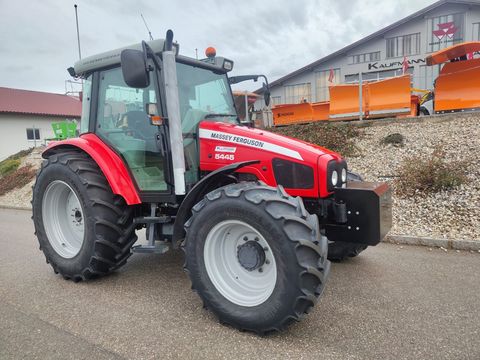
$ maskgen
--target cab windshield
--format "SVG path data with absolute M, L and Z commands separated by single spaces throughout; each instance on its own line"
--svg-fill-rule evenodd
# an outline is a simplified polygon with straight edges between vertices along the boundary
M 182 132 L 187 136 L 195 133 L 198 123 L 205 119 L 213 119 L 217 121 L 223 121 L 237 124 L 237 114 L 234 105 L 229 84 L 226 74 L 217 74 L 210 70 L 179 63 L 177 63 L 177 73 L 180 109 L 180 113 L 182 121 Z

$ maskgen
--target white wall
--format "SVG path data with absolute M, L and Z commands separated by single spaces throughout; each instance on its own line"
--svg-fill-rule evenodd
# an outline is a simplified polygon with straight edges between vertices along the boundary
M 40 141 L 36 142 L 37 147 L 44 144 L 44 139 L 53 137 L 54 135 L 51 126 L 51 122 L 58 122 L 67 120 L 63 117 L 58 117 L 20 114 L 0 113 L 0 161 L 21 150 L 34 147 L 35 142 L 27 140 L 26 128 L 35 128 L 40 129 Z

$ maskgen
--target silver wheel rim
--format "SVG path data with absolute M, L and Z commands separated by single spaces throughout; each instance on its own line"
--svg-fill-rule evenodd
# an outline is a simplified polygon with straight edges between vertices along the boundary
M 266 240 L 256 229 L 242 221 L 232 220 L 225 220 L 213 227 L 207 235 L 204 247 L 204 261 L 209 278 L 217 290 L 227 299 L 233 303 L 241 306 L 252 307 L 264 303 L 270 296 L 275 288 L 277 277 L 277 270 L 274 256 L 270 247 Z M 253 270 L 247 270 L 240 262 L 238 256 L 238 248 L 249 241 L 255 241 L 264 249 L 265 261 L 260 268 Z
M 47 186 L 42 201 L 42 218 L 45 231 L 49 242 L 57 254 L 64 258 L 72 258 L 78 254 L 82 246 L 84 239 L 84 212 L 81 204 L 74 190 L 66 183 L 59 180 L 55 180 Z

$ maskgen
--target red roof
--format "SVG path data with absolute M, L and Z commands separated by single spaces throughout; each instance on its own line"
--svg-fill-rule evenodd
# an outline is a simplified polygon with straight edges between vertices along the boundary
M 79 118 L 81 115 L 81 101 L 77 98 L 65 95 L 59 94 L 17 89 L 0 87 L 0 113 L 17 113 L 72 117 Z

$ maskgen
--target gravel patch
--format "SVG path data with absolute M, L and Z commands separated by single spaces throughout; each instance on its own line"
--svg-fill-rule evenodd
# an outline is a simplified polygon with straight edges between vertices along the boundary
M 446 160 L 455 162 L 467 160 L 469 164 L 467 170 L 469 182 L 455 189 L 426 196 L 420 195 L 407 198 L 393 197 L 393 227 L 390 234 L 450 239 L 474 239 L 480 242 L 480 115 L 467 115 L 463 114 L 428 118 L 417 120 L 404 119 L 395 121 L 378 122 L 361 130 L 364 136 L 356 142 L 361 155 L 347 159 L 350 169 L 361 174 L 367 181 L 386 181 L 391 184 L 397 173 L 397 169 L 403 160 L 414 155 L 430 155 L 436 146 L 440 146 L 445 152 Z M 401 133 L 405 139 L 405 145 L 401 147 L 380 144 L 383 138 L 392 133 Z

